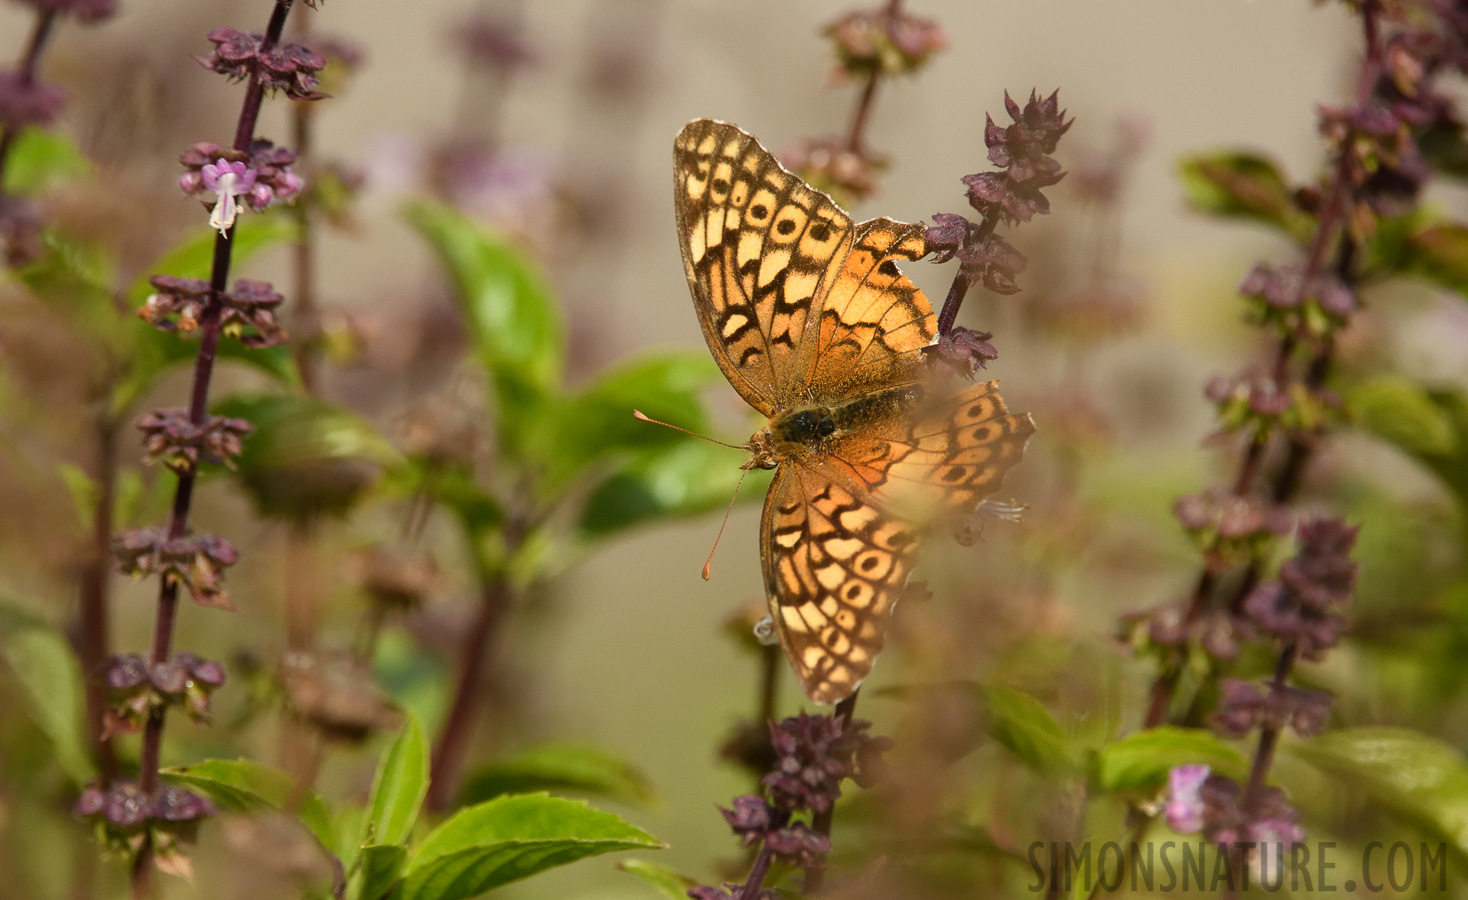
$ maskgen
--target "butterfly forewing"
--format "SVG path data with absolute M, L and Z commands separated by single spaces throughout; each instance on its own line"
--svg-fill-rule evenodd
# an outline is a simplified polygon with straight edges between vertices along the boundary
M 820 399 L 840 399 L 913 380 L 923 347 L 929 346 L 936 335 L 936 317 L 924 294 L 897 268 L 898 259 L 915 260 L 927 253 L 923 226 L 880 218 L 857 225 L 853 247 L 836 272 L 820 307 L 819 328 L 803 354 L 810 360 L 802 367 L 809 372 L 810 396 Z
M 700 323 L 714 358 L 744 399 L 766 415 L 805 398 L 808 378 L 796 366 L 810 316 L 816 313 L 833 271 L 849 253 L 853 230 L 851 220 L 827 195 L 813 189 L 785 169 L 754 138 L 731 124 L 699 119 L 686 126 L 675 141 L 675 207 L 681 248 Z

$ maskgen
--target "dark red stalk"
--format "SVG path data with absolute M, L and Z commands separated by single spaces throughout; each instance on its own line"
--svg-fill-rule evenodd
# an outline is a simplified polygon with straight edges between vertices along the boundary
M 39 12 L 18 71 L 23 84 L 28 87 L 34 84 L 42 52 L 53 30 L 60 13 L 53 9 L 46 9 Z M 4 196 L 5 171 L 10 153 L 21 129 L 7 126 L 0 130 L 0 197 Z
M 853 153 L 862 153 L 865 130 L 881 76 L 880 70 L 873 70 L 869 76 L 860 94 L 853 114 L 846 141 L 847 149 Z M 900 11 L 901 0 L 889 0 L 883 14 L 890 23 Z
M 834 803 L 825 809 L 815 813 L 812 819 L 812 830 L 829 838 L 834 820 Z M 834 715 L 841 723 L 843 730 L 850 725 L 859 693 L 859 690 L 838 703 L 835 708 Z M 803 893 L 813 897 L 822 887 L 825 869 L 818 866 L 805 869 Z
M 199 320 L 200 342 L 195 364 L 189 408 L 190 421 L 201 426 L 206 421 L 208 396 L 216 354 L 221 335 L 221 305 L 218 298 L 226 290 L 231 259 L 233 227 L 215 238 L 211 275 L 211 296 Z M 155 664 L 165 662 L 170 657 L 178 604 L 178 582 L 165 577 L 161 582 L 150 659 Z M 139 763 L 139 786 L 145 795 L 150 795 L 158 786 L 158 771 L 166 712 L 160 707 L 152 713 L 145 727 Z M 233 149 L 249 154 L 265 88 L 257 77 L 252 77 L 246 91 L 233 143 Z M 195 478 L 191 473 L 179 476 L 169 524 L 168 537 L 174 540 L 186 534 Z M 140 900 L 149 893 L 152 853 L 151 844 L 145 844 L 138 854 L 133 867 L 132 893 L 135 900 Z M 278 43 L 294 0 L 276 0 L 261 49 L 266 50 Z
M 961 267 L 955 276 L 938 317 L 938 332 L 940 336 L 950 334 L 954 328 L 958 314 L 970 286 L 970 280 Z M 996 229 L 999 221 L 998 213 L 994 212 L 986 215 L 980 224 L 973 239 L 974 244 L 980 244 L 991 236 Z
M 480 684 L 491 655 L 491 645 L 511 599 L 511 587 L 503 574 L 487 575 L 481 590 L 480 605 L 461 645 L 459 671 L 449 712 L 433 749 L 430 765 L 430 783 L 426 799 L 427 808 L 433 811 L 443 811 L 452 800 L 465 750 L 473 725 Z

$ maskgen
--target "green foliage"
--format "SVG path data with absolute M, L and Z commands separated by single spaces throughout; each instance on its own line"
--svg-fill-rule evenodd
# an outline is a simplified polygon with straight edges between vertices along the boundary
M 606 797 L 637 805 L 646 805 L 654 797 L 651 786 L 643 774 L 625 760 L 596 747 L 562 744 L 548 744 L 529 749 L 511 758 L 482 767 L 467 779 L 459 800 L 466 805 L 483 802 L 503 795 L 548 790 L 572 790 Z
M 27 126 L 22 130 L 10 149 L 6 164 L 4 183 L 0 193 L 19 196 L 40 194 L 58 185 L 84 177 L 92 171 L 92 164 L 70 138 L 60 133 Z
M 363 497 L 382 467 L 396 463 L 399 458 L 389 442 L 364 419 L 339 407 L 311 397 L 273 394 L 237 395 L 217 404 L 215 414 L 246 419 L 256 428 L 245 440 L 243 451 L 237 461 L 238 477 L 262 516 L 300 521 L 322 514 L 345 514 Z
M 1413 231 L 1406 241 L 1402 269 L 1405 273 L 1420 276 L 1462 296 L 1468 297 L 1468 227 L 1452 222 L 1439 222 Z
M 636 408 L 651 417 L 698 432 L 708 428 L 699 392 L 722 377 L 707 353 L 677 353 L 645 356 L 602 373 L 583 390 L 563 401 L 544 427 L 536 443 L 536 455 L 544 469 L 545 488 L 555 491 L 599 461 L 615 455 L 641 451 L 655 451 L 688 442 L 688 437 L 676 431 L 637 420 L 631 413 Z
M 1287 179 L 1274 161 L 1256 154 L 1237 152 L 1221 152 L 1184 158 L 1179 165 L 1180 178 L 1188 203 L 1200 211 L 1224 217 L 1240 218 L 1272 226 L 1300 241 L 1309 237 L 1313 223 L 1296 206 Z
M 1418 461 L 1440 478 L 1463 506 L 1468 510 L 1468 395 L 1456 390 L 1429 390 L 1402 376 L 1388 375 L 1365 381 L 1353 387 L 1348 396 L 1348 404 L 1354 420 L 1363 429 L 1383 439 Z
M 1040 700 L 1018 690 L 999 684 L 991 684 L 978 687 L 986 714 L 986 729 L 992 738 L 1007 748 L 1024 763 L 1045 774 L 1062 776 L 1076 772 L 1080 766 L 1080 754 L 1059 724 Z
M 364 825 L 364 837 L 383 844 L 398 844 L 408 839 L 417 818 L 429 784 L 429 748 L 421 723 L 416 715 L 409 711 L 396 739 L 383 756 L 376 773 Z
M 445 267 L 470 330 L 478 359 L 492 377 L 499 435 L 504 447 L 517 457 L 523 455 L 527 434 L 559 385 L 564 347 L 563 325 L 547 280 L 525 252 L 456 210 L 441 204 L 421 200 L 406 209 L 406 218 L 430 244 Z
M 403 877 L 391 895 L 396 900 L 466 900 L 500 886 L 590 856 L 618 851 L 662 847 L 660 842 L 616 816 L 595 809 L 581 802 L 551 797 L 545 793 L 503 797 L 461 810 L 433 831 L 413 850 L 403 871 Z
M 617 868 L 643 881 L 668 900 L 686 900 L 689 890 L 698 885 L 697 881 L 670 868 L 638 859 L 631 859 L 618 862 Z
M 1294 746 L 1293 751 L 1318 770 L 1339 780 L 1342 789 L 1354 794 L 1363 793 L 1374 802 L 1468 853 L 1468 764 L 1457 749 L 1419 732 L 1392 728 L 1359 728 L 1334 731 Z
M 290 813 L 295 788 L 293 780 L 287 773 L 267 767 L 248 759 L 212 759 L 192 765 L 161 770 L 161 776 L 170 782 L 207 794 L 224 812 L 253 813 L 269 809 Z M 295 814 L 301 822 L 325 848 L 334 847 L 334 833 L 329 814 L 320 798 L 314 794 L 306 794 Z
M 1166 782 L 1169 771 L 1176 766 L 1197 763 L 1207 764 L 1217 771 L 1237 778 L 1247 773 L 1247 761 L 1237 748 L 1207 730 L 1167 726 L 1162 726 L 1132 734 L 1102 748 L 1096 753 L 1093 766 L 1093 782 L 1100 790 L 1111 792 L 1153 789 Z
M 0 601 L 0 658 L 10 670 L 26 707 L 36 724 L 50 741 L 58 764 L 75 784 L 84 784 L 95 776 L 83 727 L 84 700 L 82 674 L 71 647 L 59 631 L 9 601 Z
M 605 537 L 632 526 L 665 517 L 695 515 L 719 509 L 729 502 L 742 474 L 738 464 L 744 460 L 734 451 L 698 440 L 685 440 L 669 447 L 627 460 L 596 488 L 584 505 L 580 523 L 581 533 L 590 538 Z M 763 496 L 773 475 L 768 470 L 750 471 L 739 489 L 740 500 L 754 500 Z

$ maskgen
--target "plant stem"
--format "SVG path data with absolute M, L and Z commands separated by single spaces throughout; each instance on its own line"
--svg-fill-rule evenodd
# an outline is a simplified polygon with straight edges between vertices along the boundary
M 843 730 L 850 725 L 859 693 L 859 689 L 836 705 L 834 715 L 840 722 Z M 834 803 L 826 809 L 815 813 L 812 819 L 812 830 L 829 838 L 834 820 Z M 823 867 L 810 867 L 805 870 L 803 894 L 813 896 L 821 889 L 825 871 Z
M 23 86 L 29 87 L 34 85 L 41 55 L 60 14 L 56 9 L 44 9 L 37 13 L 35 24 L 20 65 L 17 70 Z M 7 126 L 0 130 L 0 199 L 4 198 L 5 173 L 10 153 L 21 129 L 17 127 Z
M 879 82 L 882 76 L 880 69 L 874 69 L 870 74 L 859 96 L 851 121 L 846 140 L 846 149 L 853 153 L 858 154 L 863 153 L 864 133 Z M 882 13 L 889 23 L 900 12 L 901 0 L 890 0 Z
M 491 654 L 491 645 L 511 599 L 511 588 L 503 572 L 488 577 L 481 589 L 479 607 L 461 646 L 459 672 L 449 712 L 433 749 L 430 767 L 430 783 L 426 799 L 427 809 L 441 812 L 452 800 L 465 748 L 473 725 L 480 684 Z
M 189 409 L 190 421 L 197 426 L 206 423 L 209 387 L 222 328 L 222 306 L 219 297 L 226 291 L 231 260 L 233 227 L 215 238 L 211 274 L 211 293 L 199 320 L 200 342 L 194 369 Z M 177 613 L 179 583 L 165 576 L 161 581 L 150 658 L 153 665 L 166 662 L 170 654 Z M 139 763 L 139 785 L 145 796 L 150 796 L 158 786 L 158 772 L 166 710 L 160 707 L 154 710 L 146 723 Z M 257 77 L 252 77 L 248 84 L 233 143 L 234 150 L 249 153 L 265 88 Z M 181 474 L 178 479 L 168 530 L 168 539 L 177 539 L 186 535 L 195 479 L 194 474 Z M 134 863 L 131 894 L 137 900 L 147 896 L 150 886 L 152 842 L 145 842 Z M 278 43 L 294 0 L 276 0 L 261 48 L 265 51 Z
M 957 316 L 971 283 L 971 279 L 960 264 L 959 270 L 955 275 L 938 318 L 938 334 L 941 336 L 950 334 L 955 326 Z M 991 237 L 999 222 L 997 213 L 990 213 L 983 218 L 974 234 L 972 243 L 979 244 Z

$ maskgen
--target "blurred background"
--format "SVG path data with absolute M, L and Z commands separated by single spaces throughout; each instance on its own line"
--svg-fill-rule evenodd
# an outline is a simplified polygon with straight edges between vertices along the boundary
M 1056 91 L 1075 123 L 1056 154 L 1072 174 L 1049 193 L 1053 214 L 1007 235 L 1030 260 L 1013 298 L 974 292 L 960 323 L 992 332 L 1000 355 L 990 366 L 1012 409 L 1033 412 L 1040 432 L 1004 492 L 1031 509 L 1021 524 L 990 523 L 975 547 L 935 546 L 926 576 L 935 598 L 904 611 L 857 714 L 940 754 L 955 718 L 916 722 L 879 689 L 916 678 L 998 678 L 1054 701 L 1074 729 L 1136 729 L 1150 673 L 1114 640 L 1119 615 L 1182 597 L 1196 571 L 1196 553 L 1171 518 L 1172 501 L 1218 480 L 1227 458 L 1204 441 L 1214 426 L 1203 384 L 1259 352 L 1233 292 L 1255 259 L 1286 252 L 1278 238 L 1189 212 L 1176 173 L 1180 157 L 1224 146 L 1266 153 L 1298 180 L 1311 176 L 1322 159 L 1315 105 L 1348 96 L 1358 33 L 1343 10 L 1299 0 L 1033 0 L 1023 3 L 911 0 L 906 10 L 940 23 L 948 44 L 920 74 L 882 82 L 867 130 L 867 147 L 888 159 L 876 192 L 851 212 L 914 221 L 966 207 L 960 176 L 989 169 L 982 137 L 986 111 L 1005 123 L 1003 97 Z M 429 248 L 398 213 L 409 197 L 432 192 L 533 249 L 565 311 L 569 384 L 653 350 L 703 350 L 677 247 L 670 199 L 672 138 L 687 120 L 708 116 L 739 124 L 776 152 L 845 129 L 859 87 L 839 78 L 822 28 L 852 6 L 833 0 L 588 0 L 395 3 L 335 0 L 308 11 L 311 35 L 356 47 L 361 61 L 314 113 L 313 145 L 360 193 L 318 243 L 318 305 L 342 351 L 322 366 L 318 395 L 364 416 L 399 445 L 426 414 L 476 427 L 484 403 L 455 308 Z M 762 601 L 755 501 L 734 508 L 706 584 L 698 573 L 719 526 L 717 513 L 643 526 L 596 544 L 514 611 L 500 634 L 491 716 L 469 749 L 471 760 L 553 739 L 595 743 L 633 761 L 657 792 L 651 806 L 610 806 L 672 845 L 658 860 L 712 881 L 714 859 L 739 859 L 716 805 L 748 789 L 748 776 L 717 758 L 734 722 L 753 713 L 759 664 L 725 624 Z M 90 192 L 66 199 L 73 220 L 114 229 L 124 285 L 201 221 L 198 206 L 175 191 L 177 154 L 197 140 L 229 141 L 240 91 L 194 63 L 214 27 L 263 28 L 268 2 L 123 2 L 116 17 L 95 27 L 63 24 L 42 70 L 71 96 L 58 124 L 99 166 Z M 60 622 L 72 609 L 74 549 L 38 537 L 77 531 L 55 463 L 82 464 L 79 387 L 67 375 L 86 367 L 82 347 L 10 297 L 4 343 L 13 371 L 0 528 L 0 592 Z M 194 519 L 242 548 L 230 585 L 238 613 L 184 608 L 178 644 L 231 665 L 213 729 L 173 722 L 165 763 L 224 753 L 275 757 L 278 729 L 252 709 L 241 659 L 261 665 L 282 653 L 292 531 L 256 516 L 235 482 L 219 478 L 203 489 Z M 385 638 L 379 661 L 393 699 L 441 716 L 448 664 L 414 647 L 447 648 L 466 625 L 474 589 L 463 549 L 441 517 L 428 519 L 423 539 L 444 578 L 409 630 Z M 1468 383 L 1468 308 L 1411 288 L 1358 341 L 1414 378 Z M 406 504 L 383 502 L 356 512 L 317 534 L 322 643 L 349 646 L 360 614 L 358 548 L 394 537 Z M 58 839 L 76 824 L 54 815 L 34 834 L 0 804 L 0 865 L 33 896 L 66 897 L 67 871 L 53 856 L 89 850 Z M 1346 437 L 1318 467 L 1406 505 L 1425 503 L 1424 529 L 1448 516 L 1429 479 L 1385 450 Z M 204 829 L 197 891 L 214 896 L 256 896 L 253 835 Z M 643 886 L 594 859 L 503 891 L 515 898 L 646 897 Z M 152 585 L 117 581 L 115 647 L 143 651 L 152 627 Z M 323 791 L 364 792 L 381 741 L 338 751 L 322 772 Z M 716 436 L 739 443 L 758 425 L 721 381 L 705 394 Z M 29 7 L 0 7 L 0 60 L 15 60 L 29 31 Z M 278 249 L 249 262 L 244 275 L 288 285 L 291 259 Z M 905 269 L 939 303 L 953 269 L 919 262 Z M 286 103 L 267 104 L 259 134 L 292 144 Z M 227 366 L 215 396 L 262 385 L 258 373 Z M 141 408 L 181 402 L 183 374 L 165 379 Z M 792 713 L 804 699 L 786 672 L 779 709 Z M 1360 704 L 1381 714 L 1390 697 L 1366 692 Z M 25 733 L 21 717 L 0 712 L 10 738 Z M 730 449 L 720 483 L 744 460 Z

